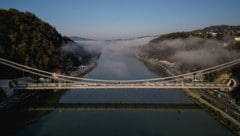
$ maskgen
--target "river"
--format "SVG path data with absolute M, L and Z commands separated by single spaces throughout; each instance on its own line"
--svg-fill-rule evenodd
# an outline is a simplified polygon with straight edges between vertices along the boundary
M 33 122 L 27 125 L 16 134 L 19 136 L 50 136 L 54 135 L 61 136 L 71 136 L 76 135 L 81 136 L 179 136 L 183 135 L 196 136 L 211 136 L 216 135 L 223 136 L 229 136 L 233 135 L 230 131 L 214 119 L 206 112 L 202 109 L 81 109 L 79 110 L 64 110 L 60 111 L 56 110 L 51 111 Z M 193 103 L 181 90 L 173 89 L 106 89 L 96 90 L 72 90 L 68 91 L 60 98 L 59 103 Z M 160 76 L 148 70 L 144 64 L 131 55 L 115 51 L 105 51 L 102 54 L 98 62 L 98 66 L 85 77 L 89 78 L 106 79 L 142 79 L 159 77 Z

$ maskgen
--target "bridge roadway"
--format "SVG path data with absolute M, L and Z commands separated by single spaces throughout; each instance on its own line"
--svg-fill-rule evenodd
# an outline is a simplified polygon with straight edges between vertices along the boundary
M 200 75 L 202 76 L 211 73 L 230 67 L 234 65 L 240 64 L 240 59 L 236 59 L 219 65 L 204 69 L 200 70 L 179 75 L 166 77 L 156 78 L 151 79 L 129 80 L 106 80 L 96 79 L 82 78 L 63 75 L 59 74 L 54 76 L 52 72 L 45 71 L 30 67 L 20 64 L 1 58 L 0 59 L 0 64 L 2 64 L 34 75 L 35 76 L 42 77 L 58 81 L 58 83 L 28 83 L 17 85 L 13 88 L 16 89 L 39 90 L 48 89 L 101 89 L 101 88 L 105 89 L 112 88 L 110 89 L 117 88 L 194 88 L 211 89 L 215 89 L 228 90 L 232 88 L 226 84 L 222 84 L 190 82 L 188 81 L 190 80 L 194 81 L 196 75 Z
M 227 91 L 231 90 L 232 87 L 228 86 L 225 84 L 221 84 L 201 83 L 149 83 L 129 84 L 108 84 L 88 83 L 45 83 L 26 83 L 28 84 L 18 85 L 20 86 L 15 86 L 14 89 L 36 90 L 45 90 L 50 89 L 48 90 L 57 89 L 101 89 L 139 89 L 156 88 L 154 89 L 161 88 L 185 88 L 200 89 L 198 88 L 205 89 L 219 89 Z

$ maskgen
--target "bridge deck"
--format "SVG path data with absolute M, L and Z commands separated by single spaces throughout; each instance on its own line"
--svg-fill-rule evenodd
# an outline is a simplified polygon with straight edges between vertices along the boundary
M 0 64 L 2 64 L 31 74 L 35 76 L 40 77 L 47 79 L 52 80 L 63 82 L 69 82 L 67 83 L 28 83 L 17 85 L 15 85 L 14 89 L 38 90 L 50 89 L 103 89 L 126 88 L 130 88 L 128 89 L 135 88 L 191 88 L 214 89 L 231 90 L 232 86 L 227 86 L 227 84 L 202 83 L 189 83 L 189 79 L 193 81 L 196 79 L 196 75 L 200 75 L 202 76 L 236 65 L 240 63 L 240 58 L 218 65 L 208 68 L 196 71 L 178 75 L 167 77 L 163 77 L 150 79 L 130 80 L 106 80 L 82 78 L 63 75 L 57 74 L 51 72 L 45 71 L 20 64 L 1 58 L 0 59 Z M 177 82 L 184 82 L 182 83 L 175 83 Z M 199 79 L 198 79 L 200 81 L 204 81 Z
M 175 89 L 179 88 L 183 88 L 202 89 L 231 89 L 231 87 L 230 87 L 225 84 L 211 84 L 197 83 L 173 84 L 170 83 L 166 84 L 158 84 L 154 83 L 150 84 L 85 84 L 67 83 L 30 83 L 23 86 L 17 86 L 13 88 L 15 89 L 19 89 L 34 90 L 61 89 L 125 89 L 133 89 L 156 88 L 156 89 L 161 88 L 175 88 Z

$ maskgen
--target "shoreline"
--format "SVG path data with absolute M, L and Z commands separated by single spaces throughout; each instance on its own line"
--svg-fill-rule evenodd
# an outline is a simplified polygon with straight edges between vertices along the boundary
M 220 108 L 214 105 L 213 106 L 213 101 L 209 98 L 210 99 L 206 100 L 208 98 L 204 98 L 201 93 L 200 91 L 192 89 L 182 89 L 185 94 L 195 103 L 197 104 L 201 107 L 208 113 L 216 120 L 226 127 L 230 129 L 233 133 L 240 136 L 240 122 L 228 114 Z M 149 65 L 152 67 L 156 67 L 153 69 L 158 69 L 162 71 L 165 75 L 170 76 L 174 75 L 168 69 L 161 65 L 157 63 L 155 63 L 147 59 L 142 57 L 137 52 L 135 55 L 137 59 L 143 62 L 148 65 L 145 66 L 149 67 Z M 205 97 L 207 97 L 206 95 Z
M 139 60 L 148 64 L 152 65 L 153 66 L 158 66 L 156 67 L 160 68 L 161 72 L 160 70 L 161 74 L 163 71 L 163 75 L 164 74 L 167 76 L 172 76 L 173 74 L 167 69 L 163 66 L 157 63 L 155 63 L 151 61 L 147 60 L 147 59 L 140 56 L 139 53 L 135 53 L 135 57 Z M 159 71 L 155 71 L 158 73 L 159 73 Z
M 71 76 L 80 77 L 82 77 L 91 71 L 95 68 L 96 68 L 98 59 L 100 58 L 100 54 L 99 56 L 93 57 L 90 62 L 86 67 L 86 69 L 80 70 L 72 71 L 68 74 Z

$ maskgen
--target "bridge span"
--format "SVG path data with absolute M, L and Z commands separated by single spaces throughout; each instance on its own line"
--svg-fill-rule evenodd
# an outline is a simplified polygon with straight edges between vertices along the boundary
M 37 90 L 58 89 L 99 89 L 130 88 L 128 89 L 135 88 L 193 88 L 212 89 L 231 90 L 233 86 L 228 83 L 210 83 L 203 80 L 205 79 L 196 80 L 197 76 L 203 77 L 210 73 L 211 73 L 230 67 L 234 65 L 240 64 L 240 59 L 236 59 L 232 61 L 208 68 L 196 71 L 178 75 L 166 77 L 156 78 L 151 79 L 129 80 L 108 80 L 94 79 L 75 77 L 64 75 L 59 74 L 56 76 L 51 72 L 45 71 L 27 66 L 4 59 L 0 57 L 0 64 L 1 64 L 32 74 L 39 77 L 46 78 L 57 82 L 41 82 L 43 83 L 26 82 L 19 84 L 14 84 L 12 87 L 15 89 Z
M 85 84 L 79 83 L 26 83 L 26 84 L 14 87 L 16 89 L 36 90 L 41 90 L 64 89 L 145 89 L 156 88 L 154 89 L 161 88 L 170 88 L 174 89 L 178 88 L 182 88 L 199 89 L 199 88 L 204 89 L 218 89 L 227 90 L 225 91 L 231 90 L 232 87 L 225 84 L 221 84 L 203 83 L 183 83 L 185 84 L 177 83 L 162 83 L 136 84 L 101 84 L 89 83 Z

